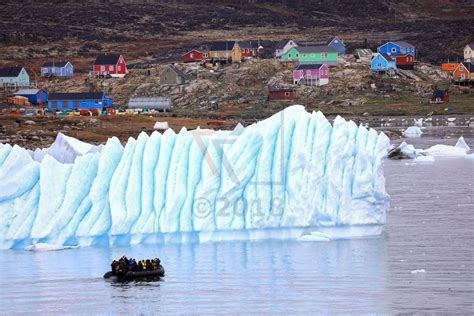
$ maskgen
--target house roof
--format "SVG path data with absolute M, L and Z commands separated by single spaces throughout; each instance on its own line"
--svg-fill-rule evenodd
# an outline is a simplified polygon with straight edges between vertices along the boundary
M 238 44 L 240 48 L 247 49 L 254 49 L 258 48 L 258 42 L 246 41 L 239 41 Z
M 300 64 L 294 69 L 297 70 L 302 70 L 315 69 L 319 69 L 324 64 Z
M 379 55 L 380 55 L 385 59 L 390 62 L 390 61 L 394 61 L 393 57 L 385 53 L 379 53 Z
M 0 77 L 18 77 L 23 67 L 6 67 L 4 68 L 0 68 Z
M 373 53 L 374 52 L 370 49 L 355 49 L 354 51 L 354 55 L 358 55 L 360 57 L 371 56 Z
M 199 49 L 193 48 L 189 50 L 183 54 L 181 55 L 184 56 L 194 51 L 195 52 L 201 53 L 205 53 L 209 51 L 206 49 Z
M 432 98 L 443 98 L 445 95 L 446 94 L 445 91 L 441 90 L 437 89 L 439 90 L 434 90 L 432 96 Z
M 296 50 L 301 53 L 311 53 L 330 52 L 337 52 L 334 48 L 327 46 L 321 45 L 317 45 L 319 46 L 301 46 L 295 47 Z
M 292 87 L 284 87 L 278 86 L 272 85 L 274 86 L 268 86 L 269 93 L 270 92 L 291 92 L 296 91 L 296 88 Z
M 34 95 L 38 94 L 39 90 L 40 89 L 20 89 L 13 94 L 15 95 Z M 44 89 L 43 92 L 45 92 Z
M 121 56 L 122 55 L 110 54 L 104 54 L 97 56 L 96 60 L 94 64 L 97 65 L 116 65 L 118 62 Z
M 344 47 L 345 45 L 345 44 L 341 39 L 336 36 L 329 38 L 327 42 L 326 41 L 326 45 L 328 45 L 332 42 L 337 39 Z
M 393 43 L 401 47 L 406 48 L 415 48 L 415 46 L 405 41 L 394 41 Z
M 187 75 L 181 70 L 174 65 L 169 65 L 168 67 L 179 76 L 186 79 Z
M 291 39 L 284 39 L 280 41 L 277 44 L 276 49 L 283 49 L 285 46 Z
M 467 45 L 470 49 L 474 50 L 474 42 L 467 44 L 466 47 Z
M 46 62 L 41 66 L 44 67 L 57 67 L 62 68 L 66 66 L 68 62 L 69 61 L 49 61 L 51 62 Z
M 463 62 L 462 64 L 470 73 L 474 73 L 474 64 L 467 62 Z
M 94 100 L 103 99 L 104 97 L 104 92 L 87 92 L 83 93 L 50 93 L 48 97 L 48 100 L 52 101 L 61 100 Z
M 235 43 L 235 41 L 219 41 L 217 42 L 213 42 L 210 47 L 210 51 L 224 51 L 226 50 L 231 51 Z

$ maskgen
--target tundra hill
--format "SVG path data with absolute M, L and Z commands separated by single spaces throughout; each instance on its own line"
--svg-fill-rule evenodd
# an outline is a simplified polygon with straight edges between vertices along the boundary
M 474 3 L 467 0 L 363 0 L 359 1 L 345 0 L 331 0 L 308 1 L 294 0 L 276 1 L 258 0 L 236 1 L 84 1 L 4 1 L 0 8 L 0 64 L 24 63 L 36 67 L 40 59 L 68 57 L 76 62 L 78 70 L 87 70 L 86 65 L 94 55 L 103 50 L 120 51 L 135 62 L 142 62 L 146 58 L 155 60 L 171 60 L 178 57 L 185 49 L 198 44 L 220 39 L 263 39 L 270 46 L 280 39 L 290 37 L 299 41 L 324 42 L 331 35 L 339 35 L 348 43 L 349 49 L 364 46 L 366 40 L 373 49 L 383 41 L 399 39 L 410 41 L 418 46 L 419 60 L 438 63 L 449 58 L 460 57 L 465 43 L 473 40 L 474 28 Z

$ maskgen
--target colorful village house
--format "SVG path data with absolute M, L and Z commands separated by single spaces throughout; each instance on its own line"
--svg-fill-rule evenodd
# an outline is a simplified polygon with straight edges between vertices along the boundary
M 474 42 L 472 42 L 465 46 L 464 51 L 464 61 L 467 62 L 474 62 Z
M 395 41 L 393 42 L 388 42 L 378 48 L 377 51 L 380 53 L 384 53 L 395 58 L 395 61 L 398 68 L 411 69 L 413 68 L 415 63 L 416 57 L 416 51 L 415 46 L 407 42 L 403 41 Z
M 200 62 L 206 60 L 208 57 L 208 50 L 202 49 L 194 49 L 194 48 L 182 55 L 182 59 L 184 63 L 196 62 Z
M 15 87 L 26 87 L 30 85 L 30 78 L 26 70 L 22 67 L 6 67 L 4 68 L 0 68 L 0 85 L 6 87 L 10 86 Z
M 276 47 L 275 54 L 274 54 L 276 58 L 280 58 L 280 57 L 288 52 L 291 48 L 296 47 L 299 45 L 294 41 L 290 39 L 284 39 L 279 42 Z
M 346 52 L 346 46 L 342 40 L 335 36 L 335 37 L 330 38 L 326 43 L 326 45 L 332 48 L 338 52 L 340 54 L 345 54 Z
M 336 65 L 338 62 L 338 52 L 332 48 L 327 46 L 300 46 L 291 48 L 288 52 L 281 56 L 281 61 L 285 63 L 286 62 L 296 62 L 301 64 L 306 63 L 310 63 L 317 64 L 319 63 L 329 65 Z
M 46 102 L 48 97 L 48 93 L 44 90 L 34 89 L 29 89 L 24 88 L 20 89 L 12 95 L 17 96 L 26 97 L 31 104 L 39 104 L 41 99 L 41 104 L 46 104 Z
M 221 41 L 217 42 L 213 42 L 210 47 L 209 50 L 209 58 L 213 61 L 223 61 L 227 62 L 232 60 L 232 52 L 235 42 L 236 41 Z
M 59 77 L 72 77 L 73 75 L 73 65 L 68 61 L 51 61 L 53 62 L 48 62 L 44 63 L 41 67 L 41 76 L 46 77 L 52 77 L 50 76 Z
M 432 97 L 431 95 L 430 103 L 435 104 L 449 103 L 449 98 L 448 91 L 438 90 L 440 89 L 435 89 L 433 92 Z
M 174 65 L 169 65 L 164 68 L 160 74 L 160 84 L 165 85 L 172 85 L 183 84 L 185 83 L 187 78 L 186 74 Z
M 110 54 L 104 54 L 97 57 L 93 67 L 93 73 L 97 76 L 108 76 L 121 78 L 125 76 L 128 72 L 126 64 L 124 59 L 122 55 Z
M 474 64 L 468 62 L 464 62 L 459 64 L 456 68 L 453 73 L 453 79 L 458 82 L 466 82 L 473 81 L 474 79 Z
M 373 59 L 371 61 L 371 70 L 377 72 L 382 73 L 390 71 L 396 71 L 397 67 L 395 59 L 389 55 L 385 53 L 377 53 Z
M 110 107 L 112 104 L 112 99 L 105 96 L 104 92 L 89 92 L 85 93 L 50 93 L 48 97 L 48 109 L 52 111 L 61 110 L 67 110 L 96 109 L 101 109 Z
M 319 86 L 323 85 L 328 84 L 329 80 L 329 69 L 327 65 L 323 64 L 300 64 L 293 70 L 293 84 L 302 84 L 306 85 Z
M 297 88 L 289 87 L 269 86 L 268 89 L 268 95 L 267 100 L 270 101 L 293 101 L 297 98 L 297 94 L 296 89 Z
M 246 59 L 258 57 L 259 46 L 257 42 L 245 41 L 236 41 L 232 49 L 232 61 L 235 62 L 240 62 Z

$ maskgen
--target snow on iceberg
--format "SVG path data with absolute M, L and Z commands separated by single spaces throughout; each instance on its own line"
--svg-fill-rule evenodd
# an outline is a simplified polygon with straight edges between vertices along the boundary
M 302 106 L 292 106 L 269 118 L 245 128 L 240 126 L 233 131 L 187 130 L 183 128 L 177 135 L 171 128 L 163 133 L 141 133 L 137 139 L 130 138 L 124 146 L 114 136 L 100 149 L 63 135 L 58 135 L 59 141 L 34 159 L 26 149 L 0 143 L 0 248 L 24 248 L 29 245 L 47 244 L 61 246 L 115 245 L 149 243 L 272 238 L 298 238 L 309 231 L 320 231 L 330 234 L 331 238 L 358 236 L 381 233 L 389 206 L 389 197 L 385 191 L 383 164 L 390 145 L 389 138 L 337 116 L 332 127 L 322 113 L 307 113 Z
M 470 151 L 470 148 L 465 141 L 463 136 L 461 136 L 458 140 L 455 145 L 455 147 L 464 149 L 466 152 L 466 153 Z

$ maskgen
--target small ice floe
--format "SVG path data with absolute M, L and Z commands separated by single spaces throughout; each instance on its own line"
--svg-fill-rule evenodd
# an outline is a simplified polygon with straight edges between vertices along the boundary
M 163 122 L 157 121 L 154 125 L 153 129 L 154 128 L 156 130 L 163 130 L 163 131 L 168 129 L 169 127 L 169 125 L 167 121 Z
M 458 140 L 455 145 L 455 147 L 464 149 L 467 152 L 471 151 L 470 150 L 470 148 L 465 141 L 462 135 Z
M 323 241 L 328 242 L 326 241 L 331 241 L 331 236 L 328 235 L 321 232 L 315 231 L 314 231 L 309 234 L 303 235 L 301 236 L 296 240 L 301 241 L 316 241 L 320 242 Z
M 421 131 L 420 127 L 416 126 L 410 126 L 412 127 L 408 127 L 404 132 L 403 130 L 403 135 L 406 137 L 419 137 L 422 135 L 422 131 Z
M 472 154 L 466 155 L 465 159 L 466 157 L 466 159 L 474 161 L 474 153 Z
M 431 147 L 423 151 L 422 150 L 422 154 L 429 156 L 438 157 L 445 157 L 450 158 L 465 157 L 466 155 L 466 150 L 463 148 L 461 148 L 453 146 L 439 144 Z
M 451 122 L 455 122 L 456 121 L 456 117 L 451 117 L 446 119 L 448 120 L 446 121 Z
M 69 249 L 76 249 L 80 247 L 78 246 L 66 246 L 58 245 L 43 243 L 39 243 L 31 245 L 25 247 L 26 252 L 27 251 L 34 251 L 38 252 L 49 251 L 55 251 Z
M 436 159 L 432 156 L 419 156 L 414 159 L 415 162 L 423 163 L 428 162 L 434 162 L 435 160 Z
M 423 274 L 427 272 L 423 269 L 419 269 L 411 271 L 411 274 Z

